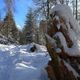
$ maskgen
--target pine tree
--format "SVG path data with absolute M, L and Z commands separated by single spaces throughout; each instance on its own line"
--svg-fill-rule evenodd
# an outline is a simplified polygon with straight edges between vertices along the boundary
M 22 45 L 26 43 L 23 41 L 25 41 L 25 37 L 22 31 L 19 31 L 19 44 Z
M 15 9 L 15 0 L 3 0 L 5 4 L 7 12 L 12 11 L 16 10 Z
M 50 15 L 49 17 L 50 13 L 50 11 L 52 7 L 56 5 L 58 1 L 59 1 L 63 4 L 65 0 L 34 0 L 32 1 L 34 2 L 36 6 L 36 10 L 35 10 L 37 14 L 38 15 L 42 17 L 40 18 L 44 17 L 42 18 L 49 19 Z
M 37 7 L 35 11 L 36 11 L 37 15 L 42 16 L 41 19 L 42 17 L 46 19 L 49 17 L 50 6 L 51 8 L 52 3 L 54 3 L 54 0 L 33 0 L 34 4 L 35 2 L 36 7 Z
M 25 36 L 25 43 L 28 43 L 36 41 L 34 40 L 35 38 L 35 25 L 36 27 L 35 23 L 35 19 L 36 21 L 33 10 L 30 8 L 28 13 L 26 17 L 27 20 L 26 20 L 24 28 L 23 33 Z
M 8 12 L 6 15 L 6 17 L 4 19 L 3 26 L 1 32 L 2 34 L 8 38 L 12 39 L 10 40 L 15 40 L 16 41 L 18 37 L 18 30 L 16 26 L 15 22 L 13 18 L 12 12 Z

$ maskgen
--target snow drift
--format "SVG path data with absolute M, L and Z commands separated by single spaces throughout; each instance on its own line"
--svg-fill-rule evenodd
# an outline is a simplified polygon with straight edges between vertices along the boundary
M 48 62 L 50 58 L 46 50 L 44 49 L 47 49 L 43 46 L 42 45 L 43 49 L 40 48 L 42 47 L 36 44 L 36 46 L 38 46 L 36 51 L 32 53 L 33 52 L 29 52 L 29 48 L 34 44 L 22 45 L 24 46 L 19 45 L 21 46 L 15 45 L 17 46 L 13 45 L 4 45 L 0 44 L 0 80 L 46 80 L 48 79 L 47 74 L 47 73 L 44 68 L 46 67 Z

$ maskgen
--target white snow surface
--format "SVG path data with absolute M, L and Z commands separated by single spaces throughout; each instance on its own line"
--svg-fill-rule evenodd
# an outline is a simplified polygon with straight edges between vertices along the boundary
M 22 45 L 24 46 L 20 45 L 15 45 L 17 46 L 13 45 L 4 45 L 0 44 L 0 80 L 48 80 L 47 73 L 44 68 L 46 67 L 48 62 L 50 58 L 45 47 L 40 45 L 37 45 L 36 43 L 37 49 L 34 53 L 33 51 L 33 53 L 29 51 L 30 47 L 34 44 Z
M 65 52 L 69 55 L 72 56 L 80 56 L 80 43 L 79 42 L 75 42 L 71 48 L 68 47 L 67 44 L 66 40 L 64 36 L 61 32 L 58 32 L 54 35 L 57 36 L 58 36 L 63 47 Z
M 69 6 L 68 6 L 64 4 L 63 5 L 61 4 L 57 4 L 56 6 L 51 9 L 51 13 L 54 15 L 56 11 L 56 15 L 60 16 L 58 17 L 63 17 L 65 21 L 65 23 L 69 23 L 70 23 L 71 27 L 77 32 L 75 33 L 79 33 L 80 32 L 80 28 L 78 23 L 77 22 L 74 18 L 72 12 L 72 11 Z M 66 24 L 66 25 L 67 25 L 68 24 Z
M 60 2 L 60 0 L 56 0 L 57 5 L 58 4 L 62 4 Z

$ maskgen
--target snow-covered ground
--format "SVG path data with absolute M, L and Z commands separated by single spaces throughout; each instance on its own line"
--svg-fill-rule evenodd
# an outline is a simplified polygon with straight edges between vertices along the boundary
M 21 46 L 22 45 L 15 45 L 17 46 L 13 45 L 4 45 L 0 44 L 0 80 L 48 80 L 47 73 L 44 68 L 46 67 L 48 62 L 50 58 L 47 52 L 45 47 L 43 46 L 37 45 L 36 43 L 37 49 L 34 53 L 33 51 L 33 53 L 29 51 L 30 47 L 34 44 L 25 45 Z

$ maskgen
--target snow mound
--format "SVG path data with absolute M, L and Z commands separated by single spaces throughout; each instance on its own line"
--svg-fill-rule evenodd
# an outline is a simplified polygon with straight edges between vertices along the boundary
M 46 67 L 48 62 L 50 58 L 47 52 L 48 51 L 45 51 L 40 48 L 39 51 L 35 52 L 37 51 L 33 52 L 33 53 L 28 51 L 28 48 L 31 47 L 31 44 L 20 46 L 22 45 L 15 45 L 17 46 L 13 45 L 4 45 L 0 44 L 0 80 L 28 80 L 26 79 L 31 80 L 46 80 L 48 79 L 47 74 L 47 73 L 44 68 Z

